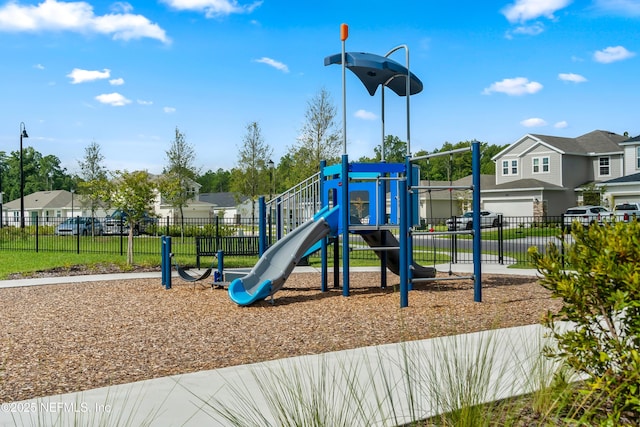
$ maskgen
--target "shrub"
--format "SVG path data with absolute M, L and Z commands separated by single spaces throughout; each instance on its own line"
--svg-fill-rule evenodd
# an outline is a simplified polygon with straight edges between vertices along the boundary
M 557 343 L 557 348 L 547 348 L 547 355 L 558 358 L 581 375 L 585 382 L 580 382 L 578 393 L 588 398 L 577 399 L 583 409 L 581 417 L 587 422 L 606 423 L 610 425 L 624 424 L 640 418 L 640 309 L 640 222 L 633 221 L 602 226 L 596 225 L 586 228 L 575 222 L 572 229 L 574 244 L 565 244 L 564 250 L 567 264 L 572 266 L 573 271 L 564 271 L 561 250 L 551 242 L 542 256 L 534 246 L 529 250 L 533 263 L 542 275 L 541 285 L 552 291 L 553 297 L 562 298 L 564 305 L 558 314 L 547 314 L 545 321 Z M 556 320 L 565 320 L 570 322 L 568 327 L 559 325 Z

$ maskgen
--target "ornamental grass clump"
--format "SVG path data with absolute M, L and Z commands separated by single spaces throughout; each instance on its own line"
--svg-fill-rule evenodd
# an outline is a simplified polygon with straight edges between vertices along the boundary
M 616 223 L 586 227 L 575 222 L 572 229 L 573 243 L 559 247 L 553 243 L 549 244 L 545 254 L 540 254 L 534 246 L 530 250 L 532 261 L 542 276 L 540 283 L 552 292 L 552 297 L 563 299 L 563 308 L 557 313 L 549 313 L 543 321 L 551 330 L 551 335 L 557 342 L 556 346 L 546 348 L 547 356 L 560 360 L 584 379 L 576 385 L 574 403 L 565 409 L 575 421 L 599 425 L 635 425 L 640 418 L 640 222 L 635 220 L 628 223 Z M 572 270 L 564 270 L 565 264 Z

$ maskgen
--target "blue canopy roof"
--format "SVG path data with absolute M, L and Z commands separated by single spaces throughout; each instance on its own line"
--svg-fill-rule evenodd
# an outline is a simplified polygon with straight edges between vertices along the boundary
M 423 86 L 422 82 L 413 73 L 409 73 L 406 67 L 387 57 L 369 53 L 355 52 L 345 52 L 346 63 L 345 66 L 351 70 L 361 81 L 372 97 L 374 95 L 379 85 L 384 85 L 392 90 L 399 96 L 406 96 L 406 75 L 410 74 L 410 96 L 422 92 Z M 342 64 L 342 53 L 327 56 L 324 60 L 325 66 L 335 64 Z

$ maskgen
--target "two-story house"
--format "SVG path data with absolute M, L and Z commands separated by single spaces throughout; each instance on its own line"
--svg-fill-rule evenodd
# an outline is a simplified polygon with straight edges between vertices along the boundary
M 600 184 L 605 195 L 605 201 L 612 207 L 619 203 L 628 202 L 640 202 L 640 135 L 626 140 L 619 144 L 624 150 L 624 175 L 605 181 Z
M 640 142 L 636 143 L 634 156 L 630 161 L 628 152 L 634 151 L 633 144 L 625 148 L 628 137 L 605 131 L 597 130 L 575 138 L 571 138 L 534 134 L 525 135 L 492 158 L 496 163 L 495 187 L 481 190 L 483 208 L 500 212 L 507 216 L 536 217 L 561 215 L 568 208 L 582 203 L 582 188 L 591 182 L 595 185 L 622 177 L 628 174 L 630 164 L 635 161 L 634 172 L 639 170 Z

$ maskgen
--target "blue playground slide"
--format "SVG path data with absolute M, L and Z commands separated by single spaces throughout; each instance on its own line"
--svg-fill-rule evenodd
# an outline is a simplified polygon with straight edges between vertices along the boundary
M 331 233 L 337 231 L 339 216 L 339 205 L 330 209 L 325 207 L 317 213 L 314 218 L 304 223 L 277 242 L 266 251 L 248 275 L 234 280 L 230 283 L 228 292 L 231 300 L 240 305 L 245 306 L 262 300 L 272 295 L 280 289 L 299 261 L 314 244 Z

